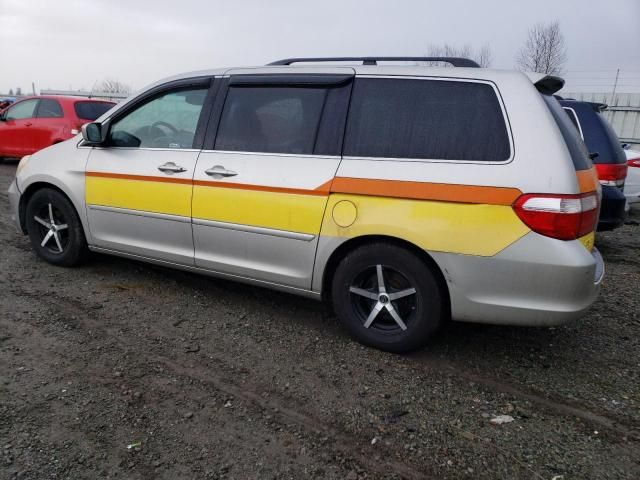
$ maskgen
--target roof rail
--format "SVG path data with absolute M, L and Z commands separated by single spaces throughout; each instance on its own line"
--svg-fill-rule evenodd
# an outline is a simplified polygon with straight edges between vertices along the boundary
M 448 63 L 455 67 L 464 67 L 481 68 L 478 63 L 470 59 L 458 57 L 311 57 L 307 58 L 290 58 L 276 61 L 268 64 L 268 66 L 275 66 L 290 65 L 294 63 L 309 62 L 324 62 L 361 61 L 363 65 L 377 65 L 377 61 L 409 61 L 432 62 L 441 62 Z

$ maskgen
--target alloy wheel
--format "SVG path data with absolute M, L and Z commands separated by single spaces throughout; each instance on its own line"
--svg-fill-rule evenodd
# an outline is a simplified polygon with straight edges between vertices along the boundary
M 41 208 L 33 218 L 38 223 L 38 227 L 42 238 L 40 245 L 52 253 L 57 254 L 63 253 L 69 242 L 68 225 L 61 212 L 50 203 L 48 203 Z
M 395 333 L 399 331 L 405 331 L 414 319 L 418 300 L 415 286 L 400 272 L 388 266 L 377 264 L 366 269 L 357 275 L 349 288 L 353 310 L 356 314 L 365 328 L 378 330 L 382 332 Z

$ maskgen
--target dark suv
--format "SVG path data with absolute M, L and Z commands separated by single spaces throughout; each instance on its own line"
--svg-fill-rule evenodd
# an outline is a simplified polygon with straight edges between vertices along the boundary
M 559 98 L 560 103 L 578 130 L 590 153 L 602 187 L 602 200 L 598 230 L 610 230 L 620 227 L 624 222 L 626 215 L 626 199 L 623 192 L 627 171 L 626 157 L 616 134 L 601 112 L 607 109 L 606 104 L 581 101 Z

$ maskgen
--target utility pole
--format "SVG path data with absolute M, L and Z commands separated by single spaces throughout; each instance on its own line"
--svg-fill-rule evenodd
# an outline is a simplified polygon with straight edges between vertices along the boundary
M 617 87 L 619 76 L 620 69 L 618 68 L 616 72 L 616 75 L 614 83 L 613 90 L 611 96 L 611 101 L 608 103 L 611 105 L 613 104 Z
M 32 93 L 34 97 L 36 94 L 35 88 L 35 84 L 36 83 L 32 82 Z

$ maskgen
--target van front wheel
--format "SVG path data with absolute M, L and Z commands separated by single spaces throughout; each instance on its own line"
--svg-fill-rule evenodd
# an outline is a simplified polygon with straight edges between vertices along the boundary
M 37 255 L 51 264 L 68 267 L 76 265 L 83 260 L 87 252 L 87 246 L 81 222 L 73 206 L 67 198 L 58 191 L 48 188 L 44 188 L 34 193 L 27 203 L 26 210 L 26 227 L 32 245 Z
M 359 247 L 345 256 L 337 267 L 332 284 L 332 296 L 335 312 L 352 336 L 361 343 L 383 350 L 398 353 L 407 352 L 424 346 L 441 323 L 443 314 L 442 295 L 437 281 L 429 266 L 420 258 L 408 250 L 396 245 L 384 243 L 376 243 Z

